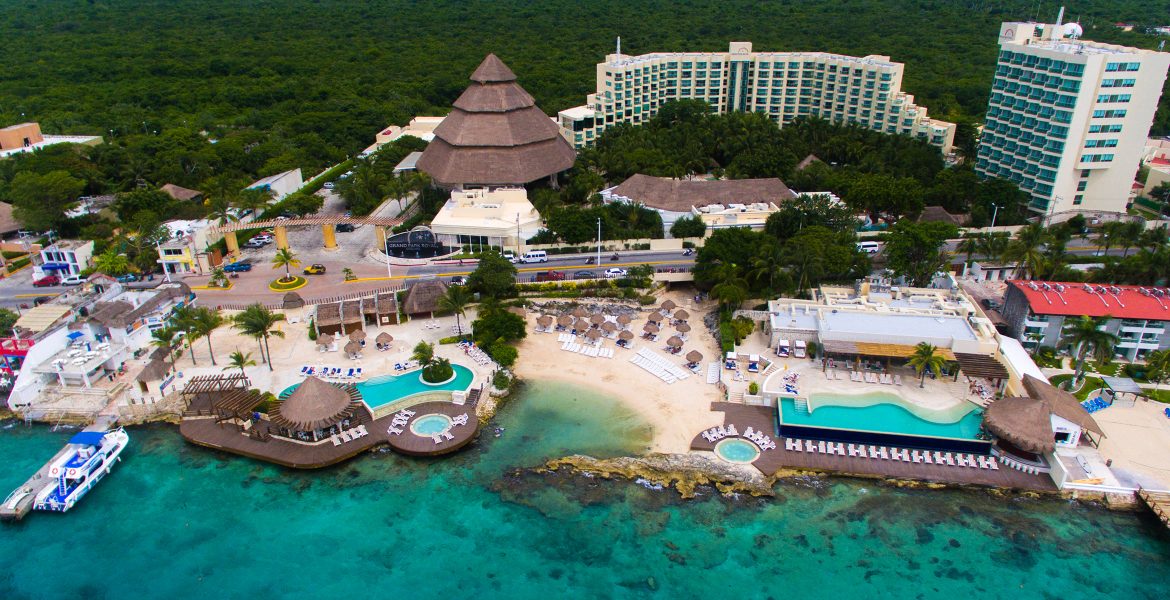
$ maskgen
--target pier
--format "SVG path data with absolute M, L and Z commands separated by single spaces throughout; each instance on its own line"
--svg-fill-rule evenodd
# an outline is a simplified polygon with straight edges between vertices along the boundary
M 1170 492 L 1156 492 L 1143 489 L 1138 489 L 1138 496 L 1146 506 L 1148 506 L 1164 525 L 1170 528 Z
M 24 518 L 32 509 L 37 494 L 48 485 L 55 485 L 56 480 L 48 476 L 50 466 L 70 450 L 67 443 L 31 476 L 8 495 L 0 506 L 0 521 L 18 521 Z M 114 425 L 116 419 L 102 416 L 95 423 L 87 427 L 82 431 L 89 431 L 104 432 Z

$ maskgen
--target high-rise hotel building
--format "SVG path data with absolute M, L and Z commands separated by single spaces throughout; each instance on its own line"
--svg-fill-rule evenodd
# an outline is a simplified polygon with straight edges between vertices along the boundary
M 1124 211 L 1170 63 L 1170 54 L 1077 39 L 1082 31 L 1077 24 L 1044 24 L 1016 22 L 1001 24 L 1000 51 L 976 162 L 978 174 L 1012 180 L 1031 196 L 1029 208 L 1044 215 L 1070 211 Z
M 955 124 L 929 119 L 926 108 L 915 104 L 913 96 L 901 91 L 903 65 L 883 56 L 854 57 L 820 52 L 753 52 L 750 42 L 732 42 L 728 52 L 692 53 L 655 53 L 633 56 L 614 53 L 597 65 L 597 91 L 589 95 L 586 105 L 560 111 L 557 119 L 576 147 L 588 146 L 607 128 L 620 123 L 641 124 L 654 116 L 661 105 L 672 100 L 705 100 L 714 112 L 749 111 L 767 114 L 781 126 L 799 117 L 813 116 L 840 123 L 853 123 L 883 133 L 912 135 L 926 140 L 946 153 L 952 151 Z

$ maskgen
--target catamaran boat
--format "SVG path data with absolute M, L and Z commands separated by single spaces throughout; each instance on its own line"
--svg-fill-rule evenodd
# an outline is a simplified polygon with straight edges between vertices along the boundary
M 49 467 L 47 475 L 51 482 L 37 494 L 34 506 L 36 510 L 64 512 L 70 509 L 110 471 L 128 442 L 128 434 L 121 428 L 108 431 L 85 431 L 75 434 L 69 441 L 65 451 Z

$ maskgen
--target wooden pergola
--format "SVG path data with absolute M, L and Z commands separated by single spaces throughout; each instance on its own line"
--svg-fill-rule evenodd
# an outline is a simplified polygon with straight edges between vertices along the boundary
M 217 423 L 234 420 L 246 421 L 250 420 L 254 411 L 263 401 L 262 395 L 257 390 L 241 389 L 236 389 L 227 392 L 212 400 L 212 409 Z
M 197 414 L 215 414 L 214 405 L 223 396 L 239 390 L 247 390 L 251 388 L 251 382 L 245 374 L 237 372 L 235 373 L 197 376 L 188 380 L 181 393 L 187 411 L 192 411 Z

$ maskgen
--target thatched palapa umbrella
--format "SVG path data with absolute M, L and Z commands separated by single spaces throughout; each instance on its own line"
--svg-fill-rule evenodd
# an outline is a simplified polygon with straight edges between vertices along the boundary
M 698 363 L 703 360 L 703 356 L 698 350 L 693 350 L 688 352 L 685 358 L 690 363 Z
M 348 336 L 351 341 L 360 342 L 365 339 L 366 339 L 367 335 L 365 331 L 361 329 L 356 329 L 348 334 Z
M 544 328 L 547 328 L 552 325 L 553 321 L 552 317 L 547 315 L 543 315 L 538 317 L 536 321 L 538 325 Z
M 631 323 L 632 319 L 628 314 L 622 314 L 617 317 L 617 322 L 623 325 L 627 325 Z
M 594 325 L 599 325 L 605 321 L 604 315 L 600 313 L 595 313 L 589 318 L 590 322 Z
M 624 330 L 619 333 L 619 338 L 623 340 L 630 340 L 634 338 L 634 334 L 630 331 Z
M 601 332 L 596 329 L 591 329 L 586 333 L 586 337 L 590 340 L 596 340 L 601 337 Z
M 348 354 L 352 356 L 360 355 L 362 348 L 361 344 L 359 342 L 350 340 L 344 347 L 344 351 Z
M 334 341 L 334 336 L 330 334 L 326 333 L 319 336 L 317 340 L 317 345 L 323 347 L 328 347 L 332 345 Z
M 559 315 L 556 320 L 558 326 L 564 327 L 568 327 L 572 325 L 573 321 L 573 317 L 569 315 Z
M 588 312 L 582 307 L 577 307 L 572 313 L 573 317 L 583 318 L 588 316 Z
M 663 316 L 657 312 L 653 312 L 648 315 L 648 321 L 653 322 L 659 322 L 663 320 Z
M 678 336 L 673 336 L 667 340 L 667 345 L 673 348 L 682 348 L 683 342 Z
M 660 308 L 665 311 L 669 311 L 673 310 L 678 306 L 673 301 L 668 299 L 669 300 L 664 301 Z
M 679 321 L 685 321 L 689 318 L 689 314 L 685 309 L 680 309 L 674 313 L 673 318 Z
M 601 329 L 609 333 L 616 331 L 618 327 L 615 323 L 611 322 L 606 322 L 601 325 Z
M 345 391 L 310 375 L 285 399 L 272 409 L 271 417 L 274 424 L 291 432 L 311 433 L 314 440 L 318 437 L 316 431 L 332 426 L 353 415 L 359 406 Z
M 382 332 L 376 337 L 375 342 L 378 347 L 384 347 L 388 346 L 392 343 L 393 339 L 392 335 L 386 332 Z
M 681 333 L 685 333 L 690 332 L 691 328 L 688 324 L 684 323 L 678 323 L 675 327 L 677 331 Z
M 657 333 L 661 330 L 656 324 L 652 323 L 648 323 L 644 325 L 643 331 L 650 333 Z

